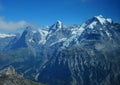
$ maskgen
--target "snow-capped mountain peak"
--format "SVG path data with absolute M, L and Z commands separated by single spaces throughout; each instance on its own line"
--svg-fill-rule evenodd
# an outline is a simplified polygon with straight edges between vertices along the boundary
M 51 33 L 57 31 L 62 28 L 63 28 L 63 25 L 61 21 L 57 20 L 57 22 L 50 27 L 49 32 Z
M 102 24 L 106 23 L 106 19 L 101 15 L 97 16 L 94 17 L 97 18 L 98 21 Z
M 111 18 L 107 18 L 106 21 L 110 23 L 112 23 L 112 19 Z
M 94 17 L 102 24 L 102 25 L 106 23 L 107 22 L 108 23 L 112 23 L 112 19 L 108 18 L 106 19 L 101 15 L 97 16 Z
M 58 28 L 62 28 L 62 22 L 58 20 L 57 19 L 56 27 Z

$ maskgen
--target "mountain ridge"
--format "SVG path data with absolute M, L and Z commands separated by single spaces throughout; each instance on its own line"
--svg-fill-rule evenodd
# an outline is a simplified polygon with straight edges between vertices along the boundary
M 120 37 L 120 24 L 115 22 L 110 19 L 106 19 L 102 16 L 100 15 L 92 18 L 80 25 L 66 26 L 60 21 L 58 21 L 54 24 L 48 28 L 39 29 L 34 31 L 31 27 L 27 27 L 21 35 L 21 36 L 12 37 L 6 38 L 0 38 L 1 42 L 5 39 L 9 40 L 10 41 L 5 44 L 0 44 L 1 46 L 3 45 L 0 52 L 0 56 L 1 60 L 0 61 L 0 65 L 1 69 L 9 65 L 10 65 L 14 66 L 18 73 L 23 73 L 25 77 L 32 80 L 37 81 L 51 85 L 115 85 L 113 84 L 118 85 L 120 84 L 119 80 L 120 76 L 120 62 L 119 64 L 120 58 L 120 43 L 119 45 L 120 40 L 119 35 Z

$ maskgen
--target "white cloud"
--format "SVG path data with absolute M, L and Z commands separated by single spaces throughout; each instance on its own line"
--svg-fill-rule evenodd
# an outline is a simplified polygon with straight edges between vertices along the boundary
M 28 23 L 26 21 L 22 20 L 17 22 L 13 21 L 7 21 L 2 17 L 0 17 L 0 30 L 9 31 L 15 31 L 20 29 L 26 27 Z

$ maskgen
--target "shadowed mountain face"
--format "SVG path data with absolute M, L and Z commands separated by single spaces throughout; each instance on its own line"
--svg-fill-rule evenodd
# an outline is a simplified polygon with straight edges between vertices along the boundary
M 2 46 L 0 53 L 0 69 L 2 69 L 7 66 L 9 65 L 13 65 L 17 71 L 19 73 L 23 73 L 25 77 L 35 81 L 38 81 L 43 83 L 47 83 L 49 85 L 119 85 L 120 83 L 120 37 L 119 39 L 120 33 L 120 24 L 115 22 L 110 19 L 105 19 L 103 16 L 99 15 L 101 16 L 96 16 L 90 19 L 81 25 L 65 26 L 62 22 L 58 21 L 50 27 L 37 30 L 33 30 L 31 27 L 27 27 L 24 32 L 20 36 L 16 35 L 17 36 L 4 37 L 0 37 L 0 42 L 4 41 L 5 43 L 0 44 L 0 46 Z

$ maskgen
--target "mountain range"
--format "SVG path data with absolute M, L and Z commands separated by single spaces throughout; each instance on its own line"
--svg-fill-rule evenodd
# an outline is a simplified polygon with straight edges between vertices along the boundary
M 120 24 L 115 22 L 111 19 L 109 18 L 105 18 L 101 15 L 97 16 L 95 16 L 87 21 L 80 25 L 76 25 L 68 26 L 65 25 L 60 21 L 59 20 L 54 24 L 52 26 L 39 29 L 34 29 L 30 26 L 26 27 L 26 29 L 20 34 L 0 34 L 0 68 L 1 70 L 10 65 L 11 65 L 15 68 L 18 73 L 22 73 L 24 77 L 34 81 L 41 82 L 50 85 L 120 85 L 120 37 L 119 39 L 120 33 Z

